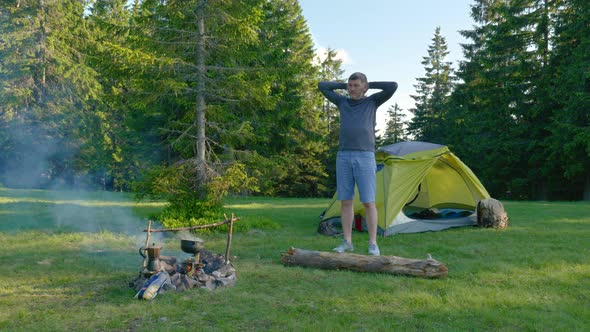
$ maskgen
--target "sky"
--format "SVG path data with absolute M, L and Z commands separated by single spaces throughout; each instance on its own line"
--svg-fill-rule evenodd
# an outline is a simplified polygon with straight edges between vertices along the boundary
M 470 16 L 471 0 L 319 0 L 298 0 L 312 36 L 317 54 L 328 48 L 337 50 L 343 62 L 344 78 L 357 71 L 366 73 L 369 81 L 394 81 L 398 83 L 398 89 L 392 98 L 379 108 L 377 115 L 377 129 L 384 129 L 387 118 L 387 109 L 397 103 L 409 119 L 411 115 L 406 111 L 415 104 L 410 94 L 415 94 L 416 79 L 425 75 L 424 66 L 420 63 L 427 54 L 428 48 L 432 43 L 436 27 L 441 27 L 441 34 L 446 40 L 449 52 L 446 60 L 451 61 L 456 69 L 457 61 L 463 58 L 460 44 L 469 42 L 459 34 L 458 30 L 472 30 L 473 22 Z

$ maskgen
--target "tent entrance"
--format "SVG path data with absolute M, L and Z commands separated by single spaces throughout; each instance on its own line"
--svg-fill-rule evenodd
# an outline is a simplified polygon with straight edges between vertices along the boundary
M 405 206 L 402 210 L 404 214 L 410 218 L 415 219 L 452 219 L 466 217 L 474 213 L 476 211 L 472 208 L 456 208 L 458 207 L 450 208 L 427 208 L 427 209 L 409 206 Z
M 388 236 L 394 234 L 411 233 L 415 233 L 431 231 L 438 231 L 454 227 L 473 226 L 477 224 L 477 219 L 475 211 L 471 209 L 451 208 L 432 208 L 428 209 L 411 207 L 406 207 L 396 216 L 387 229 L 378 228 L 378 233 L 383 236 Z

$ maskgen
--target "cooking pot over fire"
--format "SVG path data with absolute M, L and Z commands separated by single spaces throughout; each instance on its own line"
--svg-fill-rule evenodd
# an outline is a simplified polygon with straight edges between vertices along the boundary
M 186 253 L 193 254 L 198 254 L 204 247 L 204 241 L 198 238 L 193 240 L 183 239 L 181 241 L 181 250 Z

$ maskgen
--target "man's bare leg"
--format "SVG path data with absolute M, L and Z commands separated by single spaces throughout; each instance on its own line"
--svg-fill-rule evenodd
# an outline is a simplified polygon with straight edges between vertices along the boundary
M 365 211 L 365 217 L 367 225 L 369 236 L 369 244 L 377 244 L 377 239 L 376 237 L 377 233 L 377 216 L 378 218 L 376 206 L 374 202 L 369 203 L 364 203 Z
M 354 215 L 353 204 L 354 200 L 342 200 L 341 203 L 341 220 L 344 239 L 349 243 L 352 244 L 352 226 Z

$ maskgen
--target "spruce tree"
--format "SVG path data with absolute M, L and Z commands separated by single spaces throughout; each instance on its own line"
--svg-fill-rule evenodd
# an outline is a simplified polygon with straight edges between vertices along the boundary
M 462 62 L 458 75 L 464 81 L 454 92 L 452 107 L 453 130 L 463 139 L 459 145 L 466 160 L 484 180 L 489 191 L 501 197 L 510 191 L 512 197 L 528 199 L 550 199 L 563 185 L 565 179 L 555 159 L 547 159 L 548 152 L 560 153 L 551 148 L 553 120 L 560 103 L 552 97 L 555 87 L 556 72 L 550 56 L 552 47 L 552 31 L 557 31 L 554 27 L 556 13 L 571 10 L 566 2 L 540 1 L 477 1 L 472 7 L 472 17 L 477 24 L 473 30 L 462 31 L 463 36 L 471 40 L 470 44 L 463 45 L 466 61 Z
M 4 3 L 0 11 L 0 95 L 0 125 L 4 134 L 0 136 L 1 155 L 0 162 L 6 173 L 3 182 L 11 185 L 33 187 L 63 184 L 76 185 L 81 172 L 76 160 L 80 146 L 86 144 L 88 139 L 84 131 L 84 125 L 94 117 L 89 110 L 102 93 L 96 72 L 86 64 L 90 37 L 84 19 L 85 2 L 69 0 L 24 0 Z
M 339 131 L 340 127 L 339 112 L 336 106 L 329 101 L 322 95 L 318 92 L 316 95 L 321 99 L 321 119 L 325 129 L 325 142 L 327 149 L 322 162 L 326 170 L 328 177 L 326 184 L 327 191 L 324 195 L 332 195 L 336 187 L 336 171 L 335 167 L 339 141 Z M 342 68 L 342 60 L 337 58 L 337 50 L 328 48 L 322 56 L 325 56 L 318 62 L 319 72 L 318 81 L 332 81 L 345 82 L 345 78 L 343 77 L 344 71 Z
M 447 116 L 448 98 L 453 89 L 454 83 L 453 71 L 451 63 L 444 60 L 449 53 L 446 40 L 441 34 L 440 27 L 436 27 L 432 43 L 428 48 L 428 55 L 422 58 L 421 64 L 424 65 L 425 73 L 424 77 L 417 78 L 418 83 L 414 85 L 417 94 L 411 96 L 415 102 L 415 106 L 409 110 L 414 116 L 411 120 L 408 129 L 409 133 L 417 140 L 433 142 L 444 144 L 445 138 L 445 121 Z
M 407 116 L 402 111 L 402 110 L 397 103 L 389 107 L 387 111 L 388 118 L 385 130 L 383 135 L 379 144 L 382 145 L 388 145 L 396 143 L 402 141 L 408 140 L 406 129 L 408 122 L 403 119 Z
M 586 1 L 580 0 L 568 0 L 563 2 L 554 19 L 554 34 L 551 39 L 553 46 L 549 54 L 553 77 L 549 94 L 556 103 L 556 109 L 550 123 L 549 130 L 552 134 L 548 140 L 548 153 L 547 158 L 557 164 L 558 177 L 560 192 L 559 199 L 579 199 L 590 200 L 590 133 L 590 78 L 590 7 Z
M 244 116 L 250 121 L 254 135 L 251 139 L 237 146 L 241 150 L 256 151 L 257 159 L 247 161 L 250 169 L 255 169 L 266 182 L 260 189 L 264 192 L 282 196 L 315 196 L 326 191 L 325 181 L 327 177 L 321 156 L 326 153 L 327 147 L 323 137 L 323 126 L 317 88 L 317 69 L 313 64 L 314 53 L 312 39 L 298 2 L 294 0 L 271 0 L 264 3 L 262 7 L 264 16 L 260 24 L 259 43 L 251 45 L 251 51 L 258 55 L 257 67 L 253 68 L 258 81 L 253 83 L 270 87 L 266 93 L 261 93 L 258 97 L 261 102 L 253 104 L 240 103 L 240 116 Z M 260 165 L 261 158 L 266 160 Z

